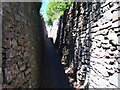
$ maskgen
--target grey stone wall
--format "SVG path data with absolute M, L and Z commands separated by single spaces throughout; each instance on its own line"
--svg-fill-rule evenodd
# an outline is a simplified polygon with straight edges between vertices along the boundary
M 3 79 L 2 81 L 3 78 L 2 75 L 3 77 L 2 72 L 2 14 L 1 16 L 2 12 L 1 14 L 2 10 L 2 3 L 0 1 L 0 89 L 2 89 L 2 83 Z
M 120 48 L 120 39 L 119 37 L 120 33 L 119 27 L 120 29 L 119 8 L 120 10 L 119 3 L 120 2 L 111 2 L 107 1 L 105 2 L 74 2 L 71 6 L 67 8 L 65 12 L 64 11 L 63 19 L 61 19 L 59 27 L 57 39 L 55 44 L 57 49 L 57 51 L 60 55 L 62 60 L 65 60 L 67 67 L 72 68 L 74 76 L 74 78 L 81 86 L 81 88 L 88 88 L 86 87 L 93 88 L 118 88 L 118 85 L 120 82 L 118 84 L 118 76 L 120 71 L 120 67 L 118 67 L 119 63 L 120 55 L 119 56 Z
M 43 60 L 44 46 L 44 32 L 45 25 L 43 20 L 39 14 L 39 10 L 41 5 L 41 3 L 37 3 L 29 2 L 25 3 L 21 2 L 5 2 L 7 3 L 2 3 L 2 12 L 3 10 L 2 17 L 2 36 L 3 34 L 2 41 L 2 62 L 3 80 L 3 88 L 36 88 L 40 87 L 40 78 L 41 64 L 41 60 Z

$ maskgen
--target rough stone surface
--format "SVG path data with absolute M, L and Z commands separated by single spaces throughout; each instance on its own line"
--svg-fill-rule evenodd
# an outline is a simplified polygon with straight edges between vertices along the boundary
M 43 32 L 45 27 L 44 21 L 43 20 L 39 14 L 39 10 L 41 5 L 41 3 L 26 3 L 12 2 L 8 3 L 8 2 L 5 3 L 6 2 L 2 3 L 2 8 L 3 12 L 2 19 L 2 24 L 3 30 L 2 28 L 3 36 L 2 41 L 3 47 L 2 56 L 3 62 L 2 66 L 3 76 L 3 88 L 39 88 L 40 86 L 40 82 L 41 60 L 43 60 L 44 42 L 44 36 Z
M 55 44 L 57 51 L 61 57 L 61 59 L 65 61 L 67 67 L 72 69 L 74 73 L 74 78 L 81 86 L 81 88 L 85 88 L 89 87 L 92 88 L 118 88 L 118 78 L 119 72 L 118 74 L 119 69 L 118 65 L 120 64 L 117 60 L 120 58 L 119 53 L 120 52 L 119 48 L 120 44 L 119 27 L 119 20 L 118 15 L 119 7 L 119 2 L 109 2 L 109 0 L 105 1 L 107 2 L 98 2 L 94 3 L 90 2 L 84 3 L 86 2 L 74 2 L 71 6 L 67 8 L 64 14 L 60 20 L 60 24 L 59 25 L 57 38 Z M 86 69 L 82 68 L 84 67 L 88 68 Z
M 60 18 L 56 18 L 58 19 L 54 20 L 52 29 L 49 31 L 49 35 L 48 38 L 53 38 L 53 43 L 55 43 L 57 36 L 57 30 L 58 32 Z

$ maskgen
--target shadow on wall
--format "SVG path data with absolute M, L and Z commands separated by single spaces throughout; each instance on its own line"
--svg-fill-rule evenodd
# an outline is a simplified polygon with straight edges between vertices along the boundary
M 2 5 L 2 9 L 3 13 L 2 18 L 2 32 L 3 36 L 2 41 L 3 46 L 2 49 L 3 49 L 2 54 L 2 62 L 3 80 L 3 88 L 38 88 L 40 87 L 40 83 L 41 77 L 40 78 L 41 68 L 41 60 L 43 60 L 44 44 L 44 35 L 43 35 L 45 24 L 43 20 L 39 15 L 39 9 L 41 5 L 41 3 L 30 2 L 24 3 L 26 2 L 3 2 Z

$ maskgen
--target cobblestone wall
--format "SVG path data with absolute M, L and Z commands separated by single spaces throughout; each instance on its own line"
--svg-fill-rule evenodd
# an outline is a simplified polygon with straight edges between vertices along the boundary
M 5 2 L 7 3 L 2 3 L 2 11 L 3 9 L 2 18 L 2 30 L 3 34 L 2 41 L 3 46 L 2 51 L 2 59 L 3 59 L 2 63 L 3 79 L 3 88 L 35 88 L 40 87 L 40 81 L 41 61 L 43 58 L 44 41 L 43 30 L 45 26 L 44 27 L 44 22 L 39 15 L 39 11 L 41 4 L 42 3 L 30 3 L 8 2 L 10 3 Z
M 120 28 L 119 13 L 118 13 L 120 8 L 119 6 L 119 2 L 105 1 L 107 2 L 74 2 L 71 6 L 67 8 L 65 12 L 64 11 L 63 19 L 61 19 L 56 42 L 57 52 L 61 55 L 61 59 L 64 59 L 66 62 L 68 67 L 72 68 L 74 73 L 75 78 L 78 83 L 80 83 L 81 87 L 85 87 L 89 86 L 91 88 L 117 88 L 119 83 L 118 82 L 118 76 L 120 71 L 120 67 L 117 66 L 120 64 L 119 58 L 120 60 L 120 54 L 119 56 L 120 48 Z

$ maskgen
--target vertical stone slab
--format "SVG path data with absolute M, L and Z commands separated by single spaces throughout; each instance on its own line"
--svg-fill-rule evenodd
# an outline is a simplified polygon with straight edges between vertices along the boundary
M 2 77 L 2 2 L 0 0 L 0 89 L 2 89 L 2 80 L 3 82 Z
M 119 53 L 118 51 L 119 58 L 120 56 L 120 35 L 118 38 L 118 42 L 119 48 L 118 46 Z M 118 75 L 118 88 L 120 88 L 120 72 Z M 120 71 L 120 57 L 118 60 L 118 67 Z M 120 18 L 120 10 L 118 10 L 118 18 Z M 119 5 L 120 7 L 120 3 L 119 1 Z M 120 25 L 120 21 L 118 24 Z M 119 32 L 120 34 L 120 30 L 119 28 Z

